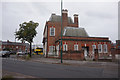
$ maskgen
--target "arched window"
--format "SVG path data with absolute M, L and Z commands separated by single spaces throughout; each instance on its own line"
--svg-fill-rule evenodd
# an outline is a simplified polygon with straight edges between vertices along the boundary
M 104 53 L 107 53 L 108 52 L 107 48 L 107 44 L 104 44 Z
M 68 49 L 67 50 L 67 45 L 66 42 L 63 46 L 63 51 L 67 51 Z
M 92 50 L 93 54 L 96 48 L 96 45 L 92 45 Z
M 102 53 L 102 44 L 98 44 L 98 53 Z
M 74 50 L 77 51 L 78 51 L 78 44 L 75 44 L 74 46 Z

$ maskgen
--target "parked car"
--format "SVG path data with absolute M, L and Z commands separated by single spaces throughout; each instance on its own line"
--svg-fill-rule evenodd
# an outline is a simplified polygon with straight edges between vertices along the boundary
M 15 54 L 20 55 L 26 55 L 26 52 L 20 51 L 19 51 Z
M 10 54 L 16 54 L 18 52 L 16 51 L 10 51 Z
M 10 52 L 8 51 L 0 51 L 0 57 L 10 57 Z

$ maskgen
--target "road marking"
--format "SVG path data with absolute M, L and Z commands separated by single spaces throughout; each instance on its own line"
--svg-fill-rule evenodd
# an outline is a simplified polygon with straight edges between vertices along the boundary
M 20 61 L 25 61 L 25 60 L 12 58 L 1 58 L 5 60 L 9 60 Z

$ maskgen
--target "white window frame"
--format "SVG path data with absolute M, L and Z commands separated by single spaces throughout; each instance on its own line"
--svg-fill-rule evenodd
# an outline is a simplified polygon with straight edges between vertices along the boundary
M 51 53 L 55 51 L 55 46 L 49 46 L 49 52 Z
M 64 31 L 63 35 L 67 34 L 66 33 L 66 29 L 64 29 Z
M 102 44 L 98 44 L 98 53 L 102 53 Z
M 18 49 L 18 46 L 15 47 Z
M 56 50 L 60 51 L 59 50 L 59 45 L 57 45 L 56 48 Z
M 50 29 L 50 36 L 55 36 L 55 28 L 53 27 L 51 28 Z M 52 32 L 52 28 L 53 30 L 53 35 Z
M 63 51 L 68 51 L 68 47 L 66 43 L 63 45 Z
M 96 45 L 92 45 L 92 51 L 94 54 L 96 47 Z
M 78 51 L 78 44 L 75 44 L 74 46 L 74 50 L 77 51 Z
M 104 44 L 104 53 L 107 53 L 108 51 L 108 49 L 107 44 Z

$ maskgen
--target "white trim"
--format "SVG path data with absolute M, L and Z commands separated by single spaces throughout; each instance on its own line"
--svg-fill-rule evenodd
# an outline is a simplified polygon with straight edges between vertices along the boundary
M 107 44 L 105 44 L 103 45 L 104 49 L 103 50 L 105 54 L 106 52 L 107 54 L 108 50 Z
M 50 29 L 50 36 L 51 36 L 55 36 L 55 31 L 55 28 L 53 27 L 51 28 Z M 51 29 L 53 29 L 54 29 L 53 31 L 54 33 L 53 35 L 51 33 Z
M 55 46 L 49 46 L 49 52 L 52 53 L 54 52 L 55 48 Z
M 62 11 L 62 13 L 69 13 L 66 11 Z
M 64 31 L 63 35 L 65 35 L 66 31 L 66 29 L 64 29 Z
M 85 42 L 85 46 L 86 48 L 86 44 Z
M 18 48 L 18 46 L 15 47 Z
M 77 51 L 78 51 L 78 44 L 75 44 L 74 46 L 74 50 Z
M 98 53 L 102 53 L 102 44 L 98 44 Z
M 59 55 L 59 45 L 57 45 L 56 47 L 57 53 L 56 51 L 58 57 Z
M 65 43 L 63 46 L 63 51 L 67 51 L 68 49 L 66 42 Z
M 92 52 L 94 53 L 95 52 L 94 49 L 96 49 L 96 45 L 92 45 Z

